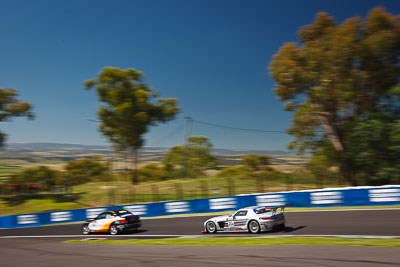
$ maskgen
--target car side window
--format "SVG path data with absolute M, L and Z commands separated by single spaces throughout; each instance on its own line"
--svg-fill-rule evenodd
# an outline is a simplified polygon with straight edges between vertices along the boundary
M 95 219 L 97 219 L 95 220 L 102 219 L 106 218 L 107 213 L 103 213 L 99 214 Z
M 234 217 L 239 216 L 246 216 L 247 215 L 247 211 L 238 211 L 234 216 Z

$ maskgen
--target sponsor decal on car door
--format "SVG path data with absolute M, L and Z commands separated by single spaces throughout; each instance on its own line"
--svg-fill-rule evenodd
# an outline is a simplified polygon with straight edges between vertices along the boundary
M 96 220 L 95 220 L 89 223 L 89 229 L 93 231 L 93 230 L 95 231 L 99 229 L 100 222 L 98 222 L 102 220 L 100 219 Z
M 110 214 L 107 214 L 105 219 L 102 219 L 102 222 L 100 224 L 100 229 L 99 227 L 98 231 L 108 231 L 110 227 L 110 226 L 116 219 L 115 217 Z
M 112 218 L 111 214 L 107 213 L 102 213 L 91 222 L 89 224 L 89 229 L 93 231 L 104 231 L 108 230 L 108 226 L 111 224 L 112 220 L 111 218 Z
M 89 224 L 89 228 L 92 230 L 96 231 L 100 229 L 102 227 L 104 219 L 98 219 L 93 221 Z
M 237 228 L 244 228 L 246 225 L 248 220 L 247 217 L 247 211 L 240 211 L 236 213 L 233 218 L 234 220 L 234 227 Z

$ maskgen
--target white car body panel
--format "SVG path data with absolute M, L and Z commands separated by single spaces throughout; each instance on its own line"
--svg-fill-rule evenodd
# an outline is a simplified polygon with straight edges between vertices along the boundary
M 121 220 L 123 218 L 119 217 L 116 217 L 108 219 L 103 219 L 97 220 L 90 222 L 88 226 L 91 231 L 95 231 L 100 230 L 106 226 L 106 225 L 109 226 L 112 222 Z
M 251 221 L 255 221 L 258 223 L 260 232 L 264 232 L 273 230 L 284 229 L 286 221 L 285 217 L 283 213 L 284 209 L 287 205 L 274 207 L 260 206 L 248 207 L 240 209 L 231 215 L 227 215 L 219 216 L 211 218 L 204 222 L 203 228 L 203 232 L 211 232 L 207 228 L 207 222 L 213 222 L 216 227 L 216 232 L 245 232 L 249 231 L 249 224 Z

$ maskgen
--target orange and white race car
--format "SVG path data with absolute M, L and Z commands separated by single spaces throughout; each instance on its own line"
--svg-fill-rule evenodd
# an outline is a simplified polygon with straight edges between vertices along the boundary
M 96 218 L 86 221 L 82 226 L 82 233 L 86 235 L 95 232 L 107 232 L 111 234 L 111 235 L 115 235 L 126 231 L 135 230 L 141 226 L 141 222 L 140 217 L 126 210 L 112 210 L 114 211 L 109 211 L 99 214 Z

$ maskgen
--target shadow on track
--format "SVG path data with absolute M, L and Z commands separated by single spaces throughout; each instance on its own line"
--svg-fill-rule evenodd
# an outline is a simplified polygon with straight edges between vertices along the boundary
M 140 234 L 148 232 L 148 230 L 140 229 L 137 230 L 129 231 L 119 233 L 118 235 L 133 235 Z M 87 236 L 94 235 L 103 235 L 108 236 L 111 234 L 108 232 L 92 232 Z
M 299 226 L 297 227 L 285 227 L 285 228 L 282 232 L 288 233 L 296 231 L 304 228 L 308 226 Z
M 242 231 L 244 232 L 234 232 L 236 231 L 228 232 L 217 232 L 216 235 L 227 235 L 231 234 L 240 235 L 247 235 L 245 236 L 252 235 L 268 235 L 277 233 L 278 234 L 295 232 L 296 231 L 308 227 L 306 226 L 300 226 L 296 227 L 285 227 L 285 229 L 281 230 L 271 231 L 265 232 L 261 232 L 257 234 L 251 234 L 253 233 Z M 204 233 L 207 235 L 211 235 L 209 236 L 215 235 L 213 234 Z

